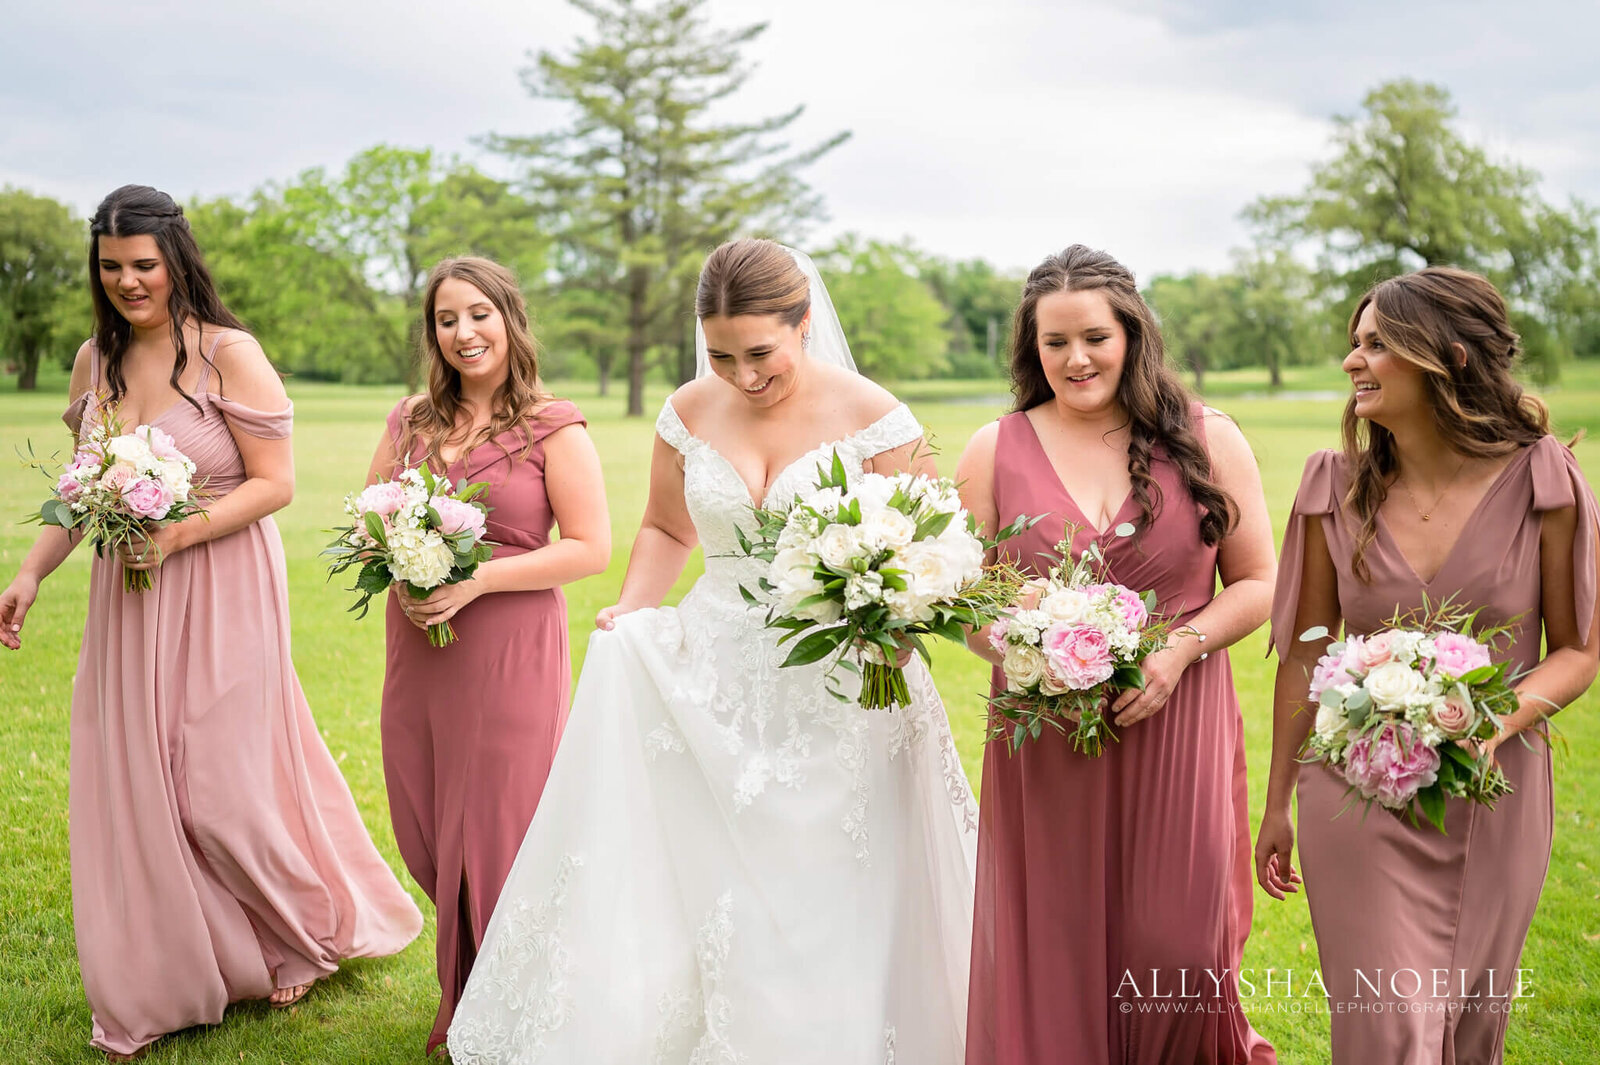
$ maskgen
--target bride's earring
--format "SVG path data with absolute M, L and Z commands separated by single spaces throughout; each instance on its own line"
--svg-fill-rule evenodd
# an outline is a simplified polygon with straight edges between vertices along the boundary
M 809 348 L 811 336 L 810 332 L 808 331 L 802 334 L 802 349 L 805 350 Z

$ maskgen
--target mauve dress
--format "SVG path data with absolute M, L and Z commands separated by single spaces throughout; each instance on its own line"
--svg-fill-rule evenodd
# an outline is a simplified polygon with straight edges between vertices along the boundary
M 1118 732 L 1121 739 L 1096 760 L 1073 751 L 1067 738 L 1051 730 L 1013 754 L 1006 742 L 989 743 L 984 761 L 966 1062 L 970 1065 L 1184 1065 L 1276 1062 L 1273 1050 L 1250 1026 L 1240 1007 L 1235 980 L 1251 917 L 1252 882 L 1242 724 L 1227 651 L 1217 651 L 1186 669 L 1168 703 L 1152 717 Z M 1065 520 L 1084 526 L 1072 544 L 1076 553 L 1097 541 L 1108 559 L 1111 579 L 1139 591 L 1156 590 L 1160 610 L 1187 622 L 1213 598 L 1218 550 L 1200 540 L 1198 507 L 1159 448 L 1150 467 L 1165 502 L 1140 540 L 1115 535 L 1117 525 L 1139 519 L 1131 493 L 1104 534 L 1097 536 L 1061 483 L 1025 412 L 1000 418 L 993 481 L 1000 524 L 1023 515 L 1047 515 L 1003 548 L 1026 572 L 1044 574 Z M 1183 994 L 1181 969 L 1188 968 L 1188 1000 L 1151 997 Z M 1005 682 L 996 668 L 995 690 Z
M 451 619 L 459 640 L 442 649 L 430 645 L 424 632 L 406 619 L 392 591 L 387 605 L 387 645 L 381 728 L 385 773 L 395 835 L 408 868 L 438 909 L 437 971 L 443 997 L 426 1047 L 430 1053 L 443 1042 L 499 894 L 539 802 L 568 713 L 570 672 L 566 604 L 560 588 L 488 594 L 475 600 Z M 543 439 L 558 429 L 585 421 L 575 404 L 560 399 L 545 406 L 532 421 L 532 452 L 524 459 L 525 436 L 515 429 L 479 446 L 447 467 L 452 481 L 489 482 L 487 538 L 496 543 L 494 558 L 514 556 L 548 545 L 554 518 L 545 488 Z M 399 444 L 404 401 L 389 414 L 388 431 Z
M 1380 809 L 1346 808 L 1346 784 L 1323 766 L 1305 766 L 1298 784 L 1298 835 L 1305 886 L 1331 1011 L 1333 1062 L 1354 1065 L 1461 1065 L 1501 1062 L 1508 1013 L 1503 995 L 1517 983 L 1515 973 L 1548 868 L 1553 832 L 1551 755 L 1543 739 L 1503 743 L 1497 758 L 1516 790 L 1489 808 L 1465 800 L 1449 800 L 1445 835 L 1425 823 L 1418 828 Z M 1540 537 L 1543 513 L 1578 505 L 1580 516 L 1574 549 L 1574 597 L 1582 634 L 1587 640 L 1596 598 L 1596 507 L 1594 497 L 1569 450 L 1548 435 L 1515 456 L 1489 488 L 1436 576 L 1426 583 L 1412 570 L 1378 516 L 1377 537 L 1365 552 L 1372 580 L 1363 583 L 1351 569 L 1357 525 L 1341 513 L 1349 483 L 1343 457 L 1330 450 L 1310 456 L 1285 536 L 1273 616 L 1273 639 L 1280 656 L 1292 645 L 1304 559 L 1306 521 L 1320 519 L 1337 574 L 1339 606 L 1346 633 L 1365 634 L 1384 628 L 1397 611 L 1409 611 L 1450 596 L 1481 613 L 1483 624 L 1500 625 L 1520 615 L 1507 657 L 1525 671 L 1540 662 L 1542 635 Z M 1400 1013 L 1394 1004 L 1414 986 L 1411 975 L 1395 971 L 1414 970 L 1422 979 L 1421 990 Z M 1434 985 L 1435 968 L 1446 973 L 1443 989 Z
M 159 566 L 151 591 L 125 593 L 120 563 L 110 551 L 92 561 L 86 625 L 73 694 L 69 789 L 71 880 L 80 969 L 93 1017 L 93 1046 L 129 1054 L 167 1032 L 220 1021 L 228 1002 L 256 998 L 330 974 L 344 958 L 396 953 L 421 932 L 422 916 L 374 847 L 341 774 L 322 740 L 291 662 L 286 568 L 280 536 L 270 515 L 229 535 L 178 552 Z M 293 408 L 262 413 L 208 391 L 209 352 L 194 394 L 200 410 L 180 398 L 154 421 L 196 465 L 202 495 L 222 496 L 247 477 L 231 430 L 270 440 L 290 436 Z M 87 392 L 63 416 L 73 429 L 93 420 L 98 364 Z

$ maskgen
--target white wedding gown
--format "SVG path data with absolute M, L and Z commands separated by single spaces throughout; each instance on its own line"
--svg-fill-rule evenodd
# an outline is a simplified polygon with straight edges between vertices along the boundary
M 977 811 L 937 693 L 920 660 L 908 667 L 912 705 L 873 712 L 827 695 L 820 666 L 782 668 L 778 635 L 742 602 L 738 584 L 754 585 L 762 564 L 738 557 L 734 522 L 752 523 L 747 489 L 727 460 L 686 430 L 669 401 L 657 422 L 657 433 L 683 455 L 685 498 L 707 558 L 705 572 L 677 607 L 637 611 L 592 635 L 567 728 L 536 815 L 499 900 L 448 1036 L 456 1065 L 550 1062 L 589 1065 L 958 1065 L 963 1061 Z M 919 438 L 922 429 L 903 404 L 861 432 L 814 450 L 778 475 L 765 502 L 793 497 L 834 447 L 850 465 Z

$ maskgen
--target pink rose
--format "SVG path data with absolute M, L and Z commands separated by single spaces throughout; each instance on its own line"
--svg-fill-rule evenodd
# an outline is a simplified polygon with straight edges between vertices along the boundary
M 146 438 L 152 452 L 158 459 L 167 460 L 186 461 L 186 456 L 176 447 L 174 439 L 166 432 L 154 426 L 144 426 Z
M 484 512 L 477 507 L 452 498 L 435 496 L 429 502 L 440 518 L 439 531 L 446 535 L 453 535 L 463 532 L 471 532 L 475 540 L 482 538 L 486 519 Z
M 1484 646 L 1468 636 L 1457 633 L 1446 632 L 1434 637 L 1434 664 L 1439 671 L 1453 678 L 1460 678 L 1475 669 L 1492 664 L 1489 652 Z
M 1407 723 L 1384 726 L 1375 733 L 1368 733 L 1355 740 L 1347 749 L 1343 775 L 1365 798 L 1374 799 L 1390 809 L 1402 808 L 1412 800 L 1419 789 L 1436 783 L 1440 759 L 1438 752 L 1420 741 Z
M 1364 671 L 1370 671 L 1392 660 L 1392 636 L 1386 630 L 1363 638 L 1353 638 L 1358 648 L 1358 659 Z
M 1092 627 L 1070 625 L 1051 628 L 1045 635 L 1044 650 L 1048 662 L 1056 675 L 1073 690 L 1086 690 L 1109 679 L 1114 670 L 1110 646 L 1104 633 Z
M 355 504 L 358 513 L 376 513 L 385 523 L 407 504 L 405 487 L 398 482 L 388 481 L 367 486 L 356 499 Z
M 122 502 L 134 513 L 140 516 L 156 520 L 164 519 L 173 502 L 173 495 L 170 488 L 159 482 L 148 478 L 139 478 L 124 486 L 121 492 Z
M 105 489 L 115 492 L 121 492 L 126 485 L 135 478 L 136 472 L 130 464 L 118 462 L 106 469 L 102 475 L 100 483 Z
M 76 501 L 85 488 L 77 478 L 75 469 L 70 468 L 62 473 L 58 479 L 55 491 L 58 498 L 69 503 Z
M 1453 691 L 1445 696 L 1442 702 L 1434 706 L 1431 713 L 1433 723 L 1450 738 L 1455 739 L 1466 735 L 1475 718 L 1474 708 L 1471 702 L 1458 691 Z

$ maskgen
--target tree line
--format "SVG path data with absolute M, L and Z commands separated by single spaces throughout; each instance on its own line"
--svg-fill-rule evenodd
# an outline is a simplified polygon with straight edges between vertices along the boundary
M 565 105 L 565 124 L 530 134 L 485 134 L 476 161 L 382 143 L 360 152 L 340 170 L 310 169 L 287 181 L 267 181 L 245 197 L 197 199 L 184 208 L 224 296 L 285 372 L 325 381 L 415 383 L 422 288 L 431 263 L 451 254 L 487 255 L 517 270 L 526 290 L 548 375 L 623 383 L 630 413 L 642 414 L 646 378 L 678 381 L 693 374 L 693 288 L 704 252 L 734 235 L 761 235 L 800 245 L 824 214 L 824 201 L 803 177 L 808 166 L 849 138 L 847 131 L 798 147 L 785 137 L 803 106 L 753 122 L 728 122 L 720 114 L 751 74 L 741 52 L 766 25 L 719 29 L 706 17 L 707 0 L 567 0 L 588 15 L 593 29 L 564 49 L 539 51 L 521 74 L 527 92 Z M 1346 318 L 1360 292 L 1376 279 L 1434 262 L 1482 270 L 1509 295 L 1534 369 L 1547 380 L 1572 356 L 1600 356 L 1600 250 L 1594 210 L 1580 202 L 1552 206 L 1538 192 L 1538 174 L 1493 157 L 1464 137 L 1446 89 L 1398 80 L 1368 93 L 1360 113 L 1337 118 L 1331 152 L 1296 196 L 1262 196 L 1244 211 L 1252 246 L 1234 251 L 1229 270 L 1150 276 L 1145 292 L 1161 319 L 1170 355 L 1203 385 L 1207 371 L 1261 366 L 1276 387 L 1286 366 L 1323 361 L 1342 351 Z M 900 242 L 849 234 L 814 252 L 862 371 L 884 379 L 1002 374 L 1021 276 L 980 259 L 949 260 Z M 41 360 L 67 362 L 89 328 L 85 221 L 47 195 L 0 189 L 0 354 L 22 389 L 34 387 Z

